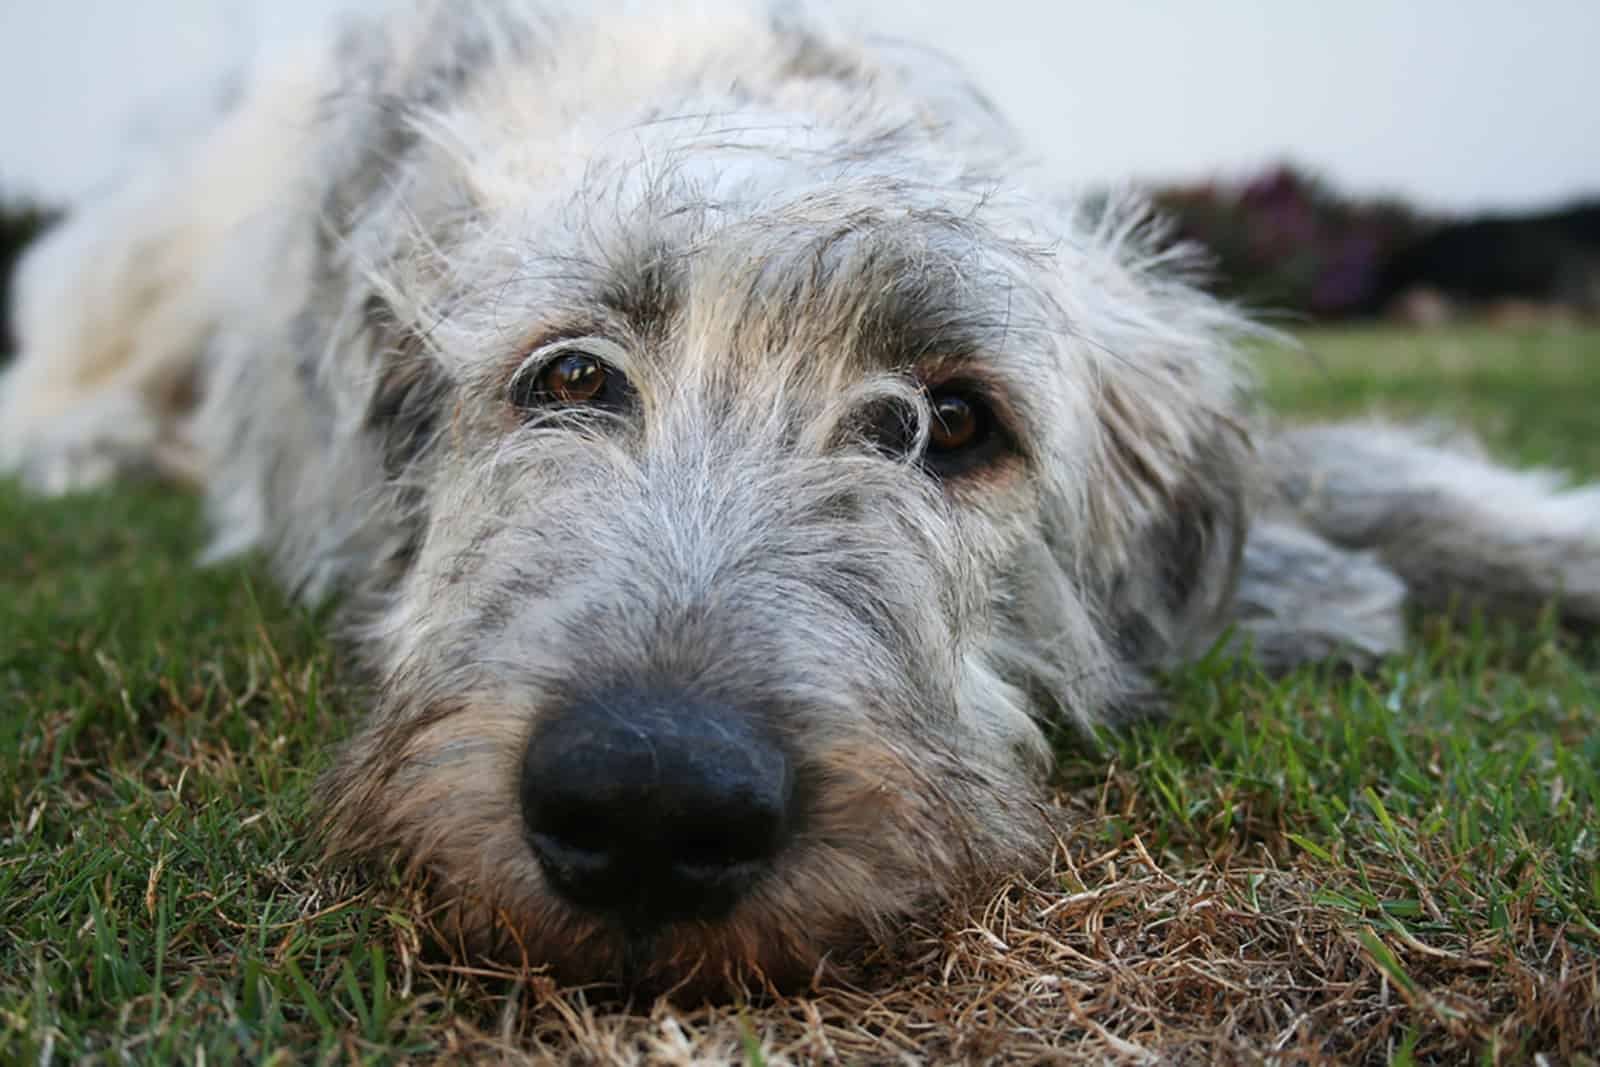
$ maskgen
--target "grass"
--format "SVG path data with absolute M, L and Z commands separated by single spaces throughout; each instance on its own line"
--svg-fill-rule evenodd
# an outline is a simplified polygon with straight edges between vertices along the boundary
M 1593 1062 L 1600 1040 L 1600 675 L 1598 649 L 1552 629 L 1418 620 L 1416 649 L 1365 678 L 1310 671 L 1275 680 L 1234 664 L 1205 662 L 1173 679 L 1174 717 L 1092 745 L 1064 741 L 1057 798 L 1071 816 L 1049 875 L 1004 887 L 968 913 L 941 916 L 868 958 L 858 988 L 688 1011 L 659 1005 L 607 1006 L 536 976 L 505 977 L 428 956 L 404 886 L 321 867 L 308 834 L 308 786 L 360 712 L 316 617 L 285 603 L 255 565 L 198 570 L 189 563 L 203 536 L 195 502 L 177 492 L 142 487 L 46 502 L 0 490 L 0 1062 L 270 1063 L 501 1060 L 705 1062 L 1180 1059 L 1303 1062 Z M 1600 332 L 1368 331 L 1309 333 L 1307 355 L 1271 354 L 1268 393 L 1290 411 L 1325 415 L 1377 406 L 1401 415 L 1448 414 L 1475 424 L 1502 454 L 1600 476 L 1600 440 L 1593 419 Z

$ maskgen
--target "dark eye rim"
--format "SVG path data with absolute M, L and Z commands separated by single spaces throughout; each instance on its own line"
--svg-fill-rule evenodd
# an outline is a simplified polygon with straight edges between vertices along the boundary
M 621 366 L 621 350 L 616 344 L 600 338 L 583 337 L 561 340 L 542 347 L 527 358 L 513 374 L 507 387 L 507 397 L 512 407 L 525 416 L 544 410 L 579 411 L 587 410 L 613 412 L 621 411 L 632 403 L 636 392 Z M 606 381 L 594 397 L 578 402 L 565 401 L 556 397 L 545 384 L 545 376 L 561 361 L 573 357 L 585 357 L 594 361 L 606 375 Z
M 947 482 L 969 474 L 974 474 L 1022 454 L 1009 424 L 1005 402 L 995 396 L 991 385 L 980 379 L 962 377 L 925 381 L 919 386 L 932 411 L 943 397 L 954 396 L 968 404 L 977 423 L 971 441 L 953 448 L 941 448 L 929 436 L 918 451 L 916 439 L 916 415 L 903 400 L 887 399 L 870 407 L 864 414 L 857 430 L 864 442 L 885 456 L 919 466 L 931 477 Z

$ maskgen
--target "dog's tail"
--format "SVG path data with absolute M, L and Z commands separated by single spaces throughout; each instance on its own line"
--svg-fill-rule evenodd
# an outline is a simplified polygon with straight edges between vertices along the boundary
M 1266 440 L 1261 449 L 1266 489 L 1246 544 L 1238 589 L 1225 621 L 1263 664 L 1274 670 L 1334 658 L 1363 667 L 1404 648 L 1406 602 L 1434 611 L 1532 620 L 1549 609 L 1566 625 L 1581 631 L 1600 630 L 1600 485 L 1570 488 L 1568 479 L 1549 471 L 1513 471 L 1491 462 L 1469 440 L 1365 421 L 1288 429 Z

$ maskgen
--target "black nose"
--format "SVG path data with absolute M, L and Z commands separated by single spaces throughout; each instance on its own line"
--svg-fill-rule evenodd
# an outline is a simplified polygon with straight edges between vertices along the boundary
M 571 904 L 645 928 L 680 919 L 714 919 L 728 912 L 762 875 L 790 833 L 792 787 L 790 763 L 769 732 L 740 710 L 678 694 L 625 690 L 580 700 L 542 723 L 528 743 L 521 775 L 521 801 L 528 839 L 551 883 Z

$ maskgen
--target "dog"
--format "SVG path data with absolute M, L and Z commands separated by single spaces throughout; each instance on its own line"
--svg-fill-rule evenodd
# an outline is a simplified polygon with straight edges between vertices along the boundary
M 851 944 L 892 935 L 907 915 L 1049 861 L 1051 724 L 1091 727 L 1160 709 L 1159 673 L 1228 641 L 1275 669 L 1327 658 L 1361 666 L 1403 647 L 1405 605 L 1600 622 L 1600 488 L 1566 489 L 1555 473 L 1505 471 L 1463 445 L 1375 422 L 1288 429 L 1258 409 L 1242 349 L 1256 328 L 1196 285 L 1191 252 L 1171 248 L 1132 198 L 1074 199 L 1031 169 L 1005 120 L 951 62 L 906 44 L 858 36 L 789 3 L 553 6 L 543 0 L 426 1 L 351 26 L 251 80 L 213 127 L 74 216 L 27 260 L 19 284 L 20 357 L 0 385 L 0 465 L 42 492 L 66 492 L 146 469 L 199 483 L 216 530 L 211 558 L 262 548 L 282 580 L 310 601 L 337 595 L 350 648 L 372 678 L 371 709 L 320 784 L 330 854 L 404 866 L 431 886 L 441 931 L 462 950 L 543 965 L 559 979 L 712 990 L 806 979 Z

